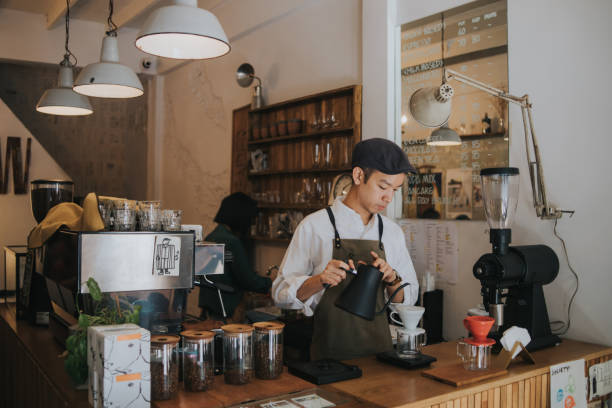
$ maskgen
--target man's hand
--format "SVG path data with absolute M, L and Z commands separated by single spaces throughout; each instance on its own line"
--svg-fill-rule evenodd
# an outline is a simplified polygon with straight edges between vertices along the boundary
M 328 285 L 331 287 L 337 286 L 339 284 L 346 278 L 346 270 L 354 268 L 354 264 L 351 268 L 352 261 L 349 261 L 349 264 L 339 260 L 332 259 L 327 265 L 321 274 L 318 275 L 320 280 L 321 286 Z
M 392 267 L 382 258 L 375 252 L 371 250 L 371 254 L 375 260 L 372 263 L 372 265 L 380 270 L 383 274 L 383 281 L 389 283 L 394 281 L 396 277 L 396 273 Z

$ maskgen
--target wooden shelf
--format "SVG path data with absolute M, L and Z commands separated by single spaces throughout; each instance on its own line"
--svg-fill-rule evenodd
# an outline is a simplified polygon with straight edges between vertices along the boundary
M 300 204 L 278 203 L 258 203 L 258 208 L 263 209 L 261 208 L 272 209 L 281 209 L 302 210 L 317 210 L 325 207 L 325 203 L 315 204 Z
M 353 85 L 345 87 L 301 97 L 290 100 L 269 105 L 256 109 L 248 111 L 251 114 L 261 113 L 280 109 L 284 109 L 291 106 L 299 104 L 303 104 L 312 101 L 327 99 L 336 95 L 351 94 L 354 90 L 357 86 Z
M 266 144 L 284 141 L 298 139 L 314 137 L 337 133 L 352 132 L 354 127 L 343 127 L 341 128 L 328 128 L 321 130 L 313 132 L 305 132 L 297 134 L 282 136 L 274 137 L 270 137 L 263 139 L 249 141 L 248 144 L 249 146 L 253 145 L 257 145 Z
M 268 170 L 257 172 L 249 172 L 247 176 L 251 177 L 261 176 L 278 175 L 303 174 L 329 173 L 336 173 L 340 172 L 351 171 L 351 167 L 345 167 L 343 168 L 319 168 L 307 169 L 285 170 Z
M 290 242 L 291 238 L 273 238 L 261 236 L 251 236 L 252 239 L 256 241 L 271 242 L 280 243 L 284 243 L 288 244 Z

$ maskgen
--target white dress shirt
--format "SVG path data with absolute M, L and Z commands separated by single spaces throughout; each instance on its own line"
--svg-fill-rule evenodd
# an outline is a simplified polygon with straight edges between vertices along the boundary
M 311 316 L 322 297 L 324 289 L 316 293 L 302 303 L 297 297 L 297 291 L 307 279 L 322 272 L 332 258 L 334 230 L 325 208 L 307 216 L 298 226 L 282 261 L 278 275 L 272 285 L 271 294 L 277 306 L 288 309 L 301 309 L 306 316 Z M 383 234 L 382 238 L 387 262 L 398 274 L 402 279 L 402 283 L 411 283 L 404 290 L 404 304 L 414 304 L 418 296 L 418 282 L 412 261 L 406 247 L 404 234 L 400 227 L 389 218 L 383 216 Z M 341 239 L 358 239 L 379 241 L 378 217 L 373 215 L 368 224 L 364 225 L 361 216 L 342 202 L 343 196 L 335 200 L 331 208 L 334 215 L 338 232 Z

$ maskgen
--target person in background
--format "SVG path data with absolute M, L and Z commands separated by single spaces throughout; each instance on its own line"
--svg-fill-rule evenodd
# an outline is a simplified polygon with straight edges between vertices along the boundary
M 260 276 L 252 269 L 252 243 L 249 237 L 250 228 L 258 212 L 256 201 L 244 193 L 236 192 L 224 198 L 214 219 L 218 224 L 214 230 L 205 237 L 205 241 L 225 244 L 225 262 L 223 275 L 213 275 L 208 278 L 212 281 L 227 285 L 235 289 L 234 293 L 221 292 L 226 313 L 228 317 L 232 316 L 236 308 L 242 299 L 245 291 L 268 293 L 272 283 L 272 278 Z M 223 314 L 217 291 L 211 287 L 200 286 L 199 305 L 202 309 L 202 318 L 209 318 L 222 319 Z
M 371 355 L 392 349 L 392 342 L 386 314 L 378 314 L 371 322 L 336 307 L 334 303 L 353 278 L 346 273 L 360 262 L 373 265 L 383 273 L 383 282 L 377 295 L 377 310 L 381 309 L 386 297 L 391 296 L 404 282 L 411 284 L 394 294 L 393 302 L 414 304 L 418 296 L 418 283 L 413 265 L 405 243 L 405 237 L 400 227 L 390 219 L 380 215 L 391 201 L 394 194 L 403 184 L 406 173 L 415 172 L 407 157 L 398 145 L 385 139 L 377 138 L 362 141 L 355 146 L 352 155 L 352 174 L 353 184 L 346 196 L 336 198 L 332 206 L 310 214 L 298 226 L 282 262 L 279 273 L 273 285 L 272 296 L 278 306 L 291 309 L 301 309 L 306 316 L 313 316 L 313 335 L 310 351 L 311 360 L 330 358 L 342 360 Z

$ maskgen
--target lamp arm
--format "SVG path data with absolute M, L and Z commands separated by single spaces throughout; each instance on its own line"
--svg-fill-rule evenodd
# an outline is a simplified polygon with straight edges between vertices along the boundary
M 525 107 L 527 98 L 526 96 L 520 97 L 515 96 L 507 93 L 501 90 L 479 81 L 469 77 L 450 69 L 445 69 L 444 75 L 445 81 L 453 79 L 481 90 L 489 94 L 519 105 Z
M 525 145 L 533 197 L 533 201 L 537 216 L 543 219 L 556 219 L 561 217 L 565 211 L 573 215 L 574 210 L 566 210 L 550 207 L 547 200 L 545 184 L 540 151 L 535 132 L 532 114 L 532 106 L 527 95 L 520 97 L 509 94 L 501 90 L 450 69 L 444 69 L 444 82 L 453 79 L 481 90 L 489 94 L 515 104 L 521 106 L 525 137 Z M 532 146 L 534 158 L 533 159 L 529 148 L 530 144 Z
M 261 86 L 261 79 L 258 77 L 252 74 L 250 75 L 248 75 L 252 78 L 256 79 L 258 81 L 258 85 L 256 86 Z

